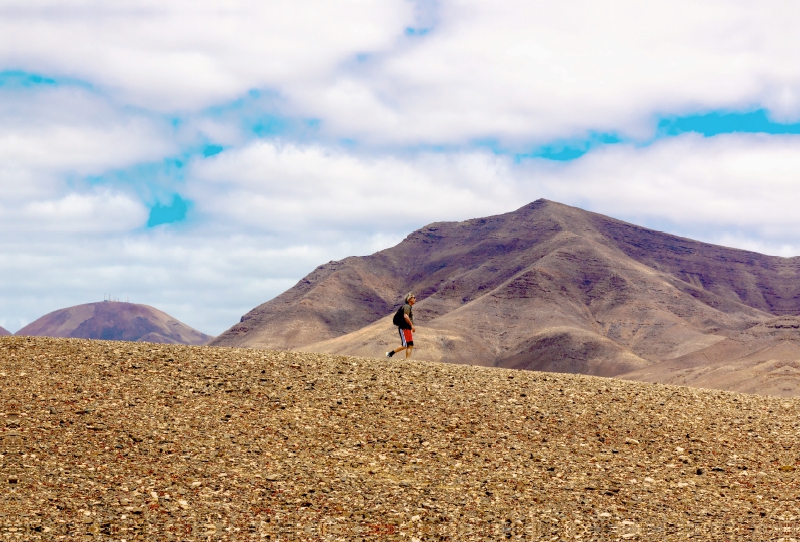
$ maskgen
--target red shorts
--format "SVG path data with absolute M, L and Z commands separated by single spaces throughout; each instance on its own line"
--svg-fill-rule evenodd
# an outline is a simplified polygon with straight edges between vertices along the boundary
M 404 347 L 413 346 L 413 338 L 412 331 L 409 329 L 398 328 L 402 346 Z

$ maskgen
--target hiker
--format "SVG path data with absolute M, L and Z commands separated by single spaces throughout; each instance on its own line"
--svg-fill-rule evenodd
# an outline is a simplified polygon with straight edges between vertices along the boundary
M 415 327 L 413 323 L 413 312 L 412 308 L 416 301 L 416 296 L 412 293 L 408 293 L 405 298 L 405 303 L 396 313 L 392 322 L 399 327 L 398 328 L 401 342 L 401 346 L 393 350 L 386 353 L 386 357 L 390 358 L 395 354 L 406 349 L 406 360 L 410 357 L 413 350 L 413 334 L 415 331 Z

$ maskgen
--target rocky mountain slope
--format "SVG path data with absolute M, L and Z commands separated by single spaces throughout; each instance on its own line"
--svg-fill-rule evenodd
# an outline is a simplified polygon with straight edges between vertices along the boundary
M 748 393 L 760 393 L 788 397 L 800 395 L 800 318 L 785 316 L 762 323 L 742 332 L 735 333 L 709 347 L 623 375 L 625 379 L 723 389 Z
M 415 357 L 428 360 L 610 376 L 644 369 L 652 365 L 703 350 L 780 315 L 800 314 L 800 258 L 773 257 L 681 238 L 550 201 L 539 200 L 511 213 L 461 222 L 432 224 L 412 233 L 398 245 L 367 257 L 354 257 L 320 266 L 288 291 L 254 309 L 211 344 L 265 348 L 284 348 L 333 353 L 377 356 L 397 342 L 389 317 L 407 291 L 415 291 L 420 299 L 414 309 L 419 329 Z
M 16 335 L 63 337 L 176 344 L 202 345 L 213 338 L 182 323 L 165 313 L 147 305 L 107 301 L 95 303 L 85 304 L 58 310 L 44 316 L 19 330 Z
M 12 334 L 1 326 L 0 327 L 0 336 L 7 336 Z
M 797 400 L 563 374 L 291 352 L 28 337 L 0 338 L 0 413 L 2 460 L 0 464 L 0 526 L 14 539 L 267 540 L 635 540 L 770 540 L 798 538 Z

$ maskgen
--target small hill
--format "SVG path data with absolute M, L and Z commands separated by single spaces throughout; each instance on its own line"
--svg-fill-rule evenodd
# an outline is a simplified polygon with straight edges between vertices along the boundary
M 800 258 L 780 258 L 708 244 L 660 232 L 547 200 L 539 200 L 510 213 L 459 222 L 434 223 L 412 233 L 398 245 L 366 257 L 352 257 L 322 265 L 280 296 L 255 308 L 210 344 L 224 346 L 290 349 L 347 355 L 378 356 L 397 343 L 390 316 L 406 292 L 413 291 L 419 298 L 414 310 L 419 332 L 414 356 L 421 360 L 608 376 L 634 372 L 708 348 L 778 316 L 800 314 Z
M 788 397 L 800 395 L 800 317 L 783 316 L 757 325 L 743 332 L 734 334 L 703 349 L 620 376 L 624 379 L 722 389 L 750 393 L 757 393 Z
M 40 318 L 19 330 L 16 335 L 95 339 L 175 344 L 201 345 L 213 338 L 184 324 L 165 313 L 147 305 L 106 301 L 80 305 L 55 311 Z
M 0 336 L 7 336 L 12 334 L 1 326 L 0 327 Z
M 8 336 L 0 340 L 4 462 L 0 467 L 7 490 L 0 492 L 0 514 L 13 540 L 96 540 L 111 532 L 129 540 L 629 540 L 783 540 L 798 514 L 797 425 L 800 401 L 585 376 L 292 352 Z

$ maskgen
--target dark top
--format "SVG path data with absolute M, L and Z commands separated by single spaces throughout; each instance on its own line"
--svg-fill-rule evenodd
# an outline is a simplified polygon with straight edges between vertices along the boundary
M 403 314 L 408 315 L 409 319 L 413 322 L 413 312 L 412 308 L 410 304 L 406 303 L 403 307 Z M 404 321 L 403 325 L 399 326 L 403 329 L 411 329 L 411 327 L 408 323 Z

